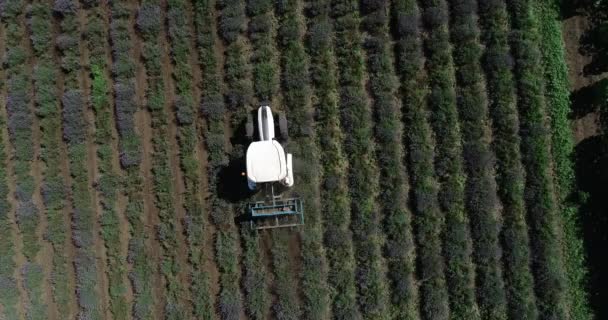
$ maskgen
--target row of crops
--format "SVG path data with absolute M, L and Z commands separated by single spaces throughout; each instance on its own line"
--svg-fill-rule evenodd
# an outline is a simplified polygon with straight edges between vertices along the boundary
M 576 227 L 577 205 L 569 200 L 573 187 L 567 72 L 557 10 L 552 1 L 448 0 L 318 0 L 205 0 L 79 1 L 12 0 L 0 2 L 0 46 L 2 50 L 0 138 L 0 318 L 166 319 L 326 319 L 590 319 L 584 291 L 584 269 Z M 295 155 L 296 193 L 305 200 L 306 225 L 296 230 L 251 231 L 244 215 L 245 200 L 235 197 L 246 181 L 225 177 L 242 161 L 248 142 L 241 136 L 244 119 L 264 100 L 288 115 L 290 136 L 286 149 Z

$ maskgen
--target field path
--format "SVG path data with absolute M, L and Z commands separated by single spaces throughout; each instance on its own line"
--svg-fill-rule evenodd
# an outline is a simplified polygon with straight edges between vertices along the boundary
M 190 268 L 189 273 L 192 278 L 199 277 L 204 283 L 208 302 L 212 311 L 217 292 L 213 285 L 217 284 L 218 270 L 213 258 L 214 248 L 211 240 L 215 235 L 215 225 L 210 222 L 210 216 L 211 205 L 207 200 L 210 194 L 207 169 L 209 165 L 208 154 L 204 139 L 205 121 L 200 115 L 203 86 L 203 78 L 197 45 L 196 15 L 194 6 L 192 2 L 186 1 L 186 8 L 188 15 L 188 25 L 191 35 L 189 45 L 189 63 L 192 67 L 192 90 L 193 98 L 194 130 L 196 134 L 196 148 L 194 152 L 194 158 L 198 164 L 196 174 L 198 178 L 198 191 L 195 197 L 200 206 L 199 230 L 193 230 L 192 235 L 196 237 L 189 240 L 190 251 L 189 256 Z M 201 283 L 189 280 L 190 286 L 191 299 L 200 299 L 195 295 L 193 283 Z M 200 302 L 193 301 L 193 306 L 198 306 Z M 195 261 L 197 254 L 201 256 Z M 183 228 L 187 230 L 187 225 Z
M 93 205 L 94 215 L 94 243 L 98 282 L 97 283 L 97 290 L 101 299 L 100 305 L 102 315 L 109 320 L 110 316 L 108 286 L 108 279 L 106 269 L 106 263 L 107 259 L 106 250 L 101 234 L 101 229 L 100 222 L 102 210 L 99 200 L 99 193 L 93 188 L 93 184 L 99 179 L 99 172 L 97 154 L 97 148 L 94 137 L 95 131 L 95 116 L 91 104 L 91 81 L 89 76 L 90 70 L 90 63 L 89 52 L 86 41 L 80 41 L 79 46 L 81 67 L 79 76 L 80 86 L 82 88 L 85 99 L 85 109 L 84 114 L 87 127 L 86 134 L 88 179 L 89 181 L 89 191 Z M 79 10 L 77 14 L 81 32 L 85 32 L 87 23 L 87 12 L 84 10 Z
M 121 257 L 126 257 L 129 250 L 129 222 L 124 214 L 127 204 L 128 199 L 123 192 L 118 192 L 116 198 L 116 209 L 118 220 L 119 235 L 121 248 L 120 247 Z M 122 175 L 117 178 L 124 179 L 124 173 L 120 165 L 118 140 L 119 141 L 118 131 L 114 123 L 116 116 L 113 85 L 109 87 L 109 111 L 112 122 L 110 133 L 112 137 L 110 144 L 112 148 L 112 166 L 116 174 Z M 123 296 L 129 309 L 128 316 L 130 320 L 132 315 L 130 311 L 133 304 L 133 287 L 127 276 L 128 272 L 124 272 L 124 285 L 126 290 Z M 110 29 L 111 9 L 106 1 L 101 1 L 100 6 L 103 18 L 104 28 L 109 31 Z M 112 66 L 112 49 L 110 43 L 110 35 L 107 31 L 107 38 L 104 42 L 105 50 L 105 61 L 107 68 L 111 70 Z M 108 72 L 107 78 L 109 83 L 112 84 L 112 79 L 111 72 Z
M 15 221 L 15 210 L 17 203 L 13 197 L 9 197 L 9 202 L 11 206 L 11 210 L 8 216 L 11 222 L 12 232 L 12 238 L 14 239 L 15 249 L 15 253 L 14 260 L 16 265 L 14 277 L 16 281 L 19 294 L 18 313 L 21 319 L 25 319 L 26 313 L 27 297 L 28 297 L 23 285 L 23 277 L 21 271 L 26 262 L 26 257 L 22 254 L 23 246 L 21 239 L 19 230 Z M 6 168 L 8 180 L 9 194 L 10 195 L 14 194 L 15 190 L 14 175 L 14 171 L 12 162 L 8 160 Z M 6 139 L 7 152 L 10 160 L 10 143 L 8 143 L 8 139 Z M 8 133 L 5 134 L 8 138 Z
M 161 7 L 161 20 L 160 45 L 162 49 L 162 60 L 161 71 L 165 87 L 165 114 L 167 115 L 168 129 L 169 134 L 166 138 L 169 145 L 169 161 L 172 175 L 173 193 L 173 203 L 175 222 L 175 230 L 178 247 L 170 250 L 175 250 L 180 272 L 178 276 L 182 284 L 189 284 L 188 272 L 189 268 L 188 263 L 188 253 L 184 231 L 182 222 L 184 221 L 186 215 L 184 205 L 184 193 L 186 192 L 184 182 L 184 175 L 181 167 L 177 121 L 175 114 L 176 92 L 173 74 L 173 66 L 171 58 L 171 50 L 170 41 L 167 28 L 168 23 L 167 18 L 168 5 L 166 0 L 163 0 Z M 180 297 L 182 305 L 191 307 L 190 300 L 189 290 L 183 290 L 184 296 Z M 182 18 L 189 20 L 186 16 Z
M 51 242 L 46 240 L 45 235 L 48 231 L 49 223 L 47 215 L 41 194 L 41 189 L 44 178 L 45 163 L 41 160 L 41 130 L 39 118 L 34 115 L 32 124 L 33 156 L 34 161 L 31 170 L 31 174 L 34 180 L 34 184 L 35 188 L 32 197 L 33 202 L 39 211 L 39 223 L 37 231 L 37 239 L 43 239 L 41 246 L 41 250 L 35 260 L 42 268 L 44 275 L 42 300 L 47 307 L 47 315 L 49 319 L 58 319 L 58 311 L 53 299 L 51 282 L 53 263 L 52 264 L 53 252 L 53 248 Z M 28 47 L 28 55 L 34 59 L 33 65 L 38 66 L 42 63 L 35 55 L 30 45 Z M 35 99 L 33 99 L 33 106 L 32 113 L 35 114 L 37 109 Z M 33 36 L 31 28 L 28 28 L 28 32 L 32 38 Z M 37 88 L 34 82 L 34 95 L 36 95 Z
M 39 216 L 39 224 L 36 232 L 38 240 L 45 239 L 45 234 L 48 229 L 48 221 L 45 209 L 41 195 L 41 187 L 43 179 L 44 162 L 41 159 L 41 134 L 40 125 L 38 117 L 34 116 L 32 124 L 33 158 L 34 160 L 32 164 L 31 171 L 35 187 L 32 196 L 33 204 L 38 208 Z M 47 307 L 48 315 L 49 319 L 58 319 L 57 310 L 52 298 L 52 289 L 50 283 L 52 267 L 52 256 L 53 252 L 51 242 L 44 240 L 41 243 L 41 249 L 35 260 L 36 263 L 42 266 L 44 275 L 42 300 Z M 29 55 L 33 57 L 33 53 L 30 47 Z M 31 112 L 35 115 L 35 105 Z
M 149 112 L 145 109 L 146 101 L 145 93 L 147 86 L 147 82 L 145 68 L 140 58 L 143 50 L 143 45 L 139 38 L 135 29 L 135 22 L 137 18 L 137 3 L 133 3 L 131 7 L 133 13 L 130 17 L 128 26 L 133 46 L 133 59 L 135 62 L 135 71 L 136 93 L 135 102 L 138 107 L 134 117 L 136 131 L 139 133 L 142 147 L 142 154 L 140 171 L 143 179 L 143 216 L 144 229 L 147 234 L 145 244 L 148 249 L 150 261 L 154 261 L 152 265 L 153 274 L 151 276 L 154 282 L 152 286 L 153 290 L 153 306 L 155 310 L 152 315 L 156 319 L 163 319 L 165 303 L 164 294 L 165 282 L 158 269 L 160 265 L 161 249 L 157 236 L 155 227 L 159 224 L 158 210 L 154 205 L 154 199 L 151 156 L 153 151 L 152 138 L 151 118 Z
M 63 229 L 65 233 L 65 240 L 63 244 L 67 262 L 66 266 L 67 270 L 68 288 L 70 293 L 68 310 L 62 310 L 61 313 L 71 318 L 76 317 L 78 303 L 77 298 L 75 293 L 76 289 L 76 280 L 75 269 L 73 265 L 75 258 L 75 248 L 72 241 L 71 215 L 72 201 L 71 193 L 65 197 L 63 209 L 63 214 L 64 220 L 63 225 Z M 63 141 L 61 129 L 59 131 L 56 138 L 59 143 L 59 159 L 61 168 L 60 170 L 65 190 L 71 190 L 72 180 L 70 175 L 67 146 Z M 59 100 L 64 91 L 65 83 L 65 75 L 58 66 L 57 80 L 58 113 L 57 117 L 61 117 L 61 105 Z M 61 34 L 59 24 L 59 20 L 54 18 L 53 28 L 54 40 Z M 55 62 L 57 66 L 61 65 L 61 53 L 56 46 L 53 54 Z M 60 124 L 62 120 L 58 120 Z
M 11 238 L 14 242 L 14 254 L 13 258 L 15 270 L 13 276 L 15 280 L 18 296 L 16 308 L 19 319 L 25 319 L 25 303 L 27 296 L 22 284 L 22 279 L 20 270 L 24 263 L 25 258 L 21 252 L 22 244 L 17 226 L 15 222 L 15 214 L 16 202 L 13 195 L 15 191 L 13 162 L 11 160 L 13 152 L 11 144 L 9 140 L 8 130 L 4 127 L 0 136 L 3 140 L 2 142 L 7 159 L 6 168 L 7 185 L 8 189 L 7 200 L 10 205 L 11 210 L 7 215 L 7 219 L 10 223 L 11 233 Z M 7 97 L 7 86 L 3 84 L 1 94 L 2 98 L 0 101 L 0 116 L 7 121 L 6 102 L 5 97 Z M 1 39 L 5 39 L 4 24 L 0 25 L 0 35 Z M 5 42 L 0 40 L 0 53 L 4 55 L 5 46 Z M 3 69 L 2 71 L 3 81 L 7 76 Z

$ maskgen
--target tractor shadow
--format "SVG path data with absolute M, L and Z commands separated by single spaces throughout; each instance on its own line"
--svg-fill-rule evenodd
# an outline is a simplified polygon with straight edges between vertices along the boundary
M 232 150 L 228 156 L 229 160 L 226 166 L 221 167 L 217 175 L 217 181 L 216 192 L 219 198 L 233 205 L 238 205 L 250 199 L 255 193 L 248 189 L 246 173 L 246 149 L 252 140 L 247 135 L 247 119 L 245 116 L 236 127 L 230 140 L 232 146 Z
M 608 307 L 605 302 L 608 295 L 608 276 L 605 271 L 608 267 L 608 261 L 605 256 L 605 249 L 608 245 L 608 237 L 606 231 L 608 227 L 608 201 L 606 201 L 606 185 L 608 185 L 608 151 L 605 145 L 607 137 L 601 135 L 588 138 L 577 145 L 575 150 L 577 158 L 576 171 L 578 186 L 584 197 L 581 201 L 580 214 L 583 239 L 586 256 L 588 271 L 587 287 L 589 294 L 590 305 L 598 319 L 608 319 Z

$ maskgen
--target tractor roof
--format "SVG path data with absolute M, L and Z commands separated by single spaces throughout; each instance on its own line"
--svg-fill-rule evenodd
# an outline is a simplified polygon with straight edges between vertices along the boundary
M 251 143 L 248 148 L 246 157 L 247 161 L 247 174 L 250 180 L 257 183 L 279 181 L 284 179 L 287 175 L 287 167 L 285 153 L 283 147 L 275 140 L 269 140 L 265 141 L 259 141 Z

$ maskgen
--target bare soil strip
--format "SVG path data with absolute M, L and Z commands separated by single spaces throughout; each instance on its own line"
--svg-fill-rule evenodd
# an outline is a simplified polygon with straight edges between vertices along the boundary
M 8 133 L 7 127 L 0 128 L 2 131 L 1 139 L 2 137 L 5 148 L 6 155 L 8 160 L 6 164 L 6 171 L 8 187 L 8 201 L 11 205 L 11 209 L 7 216 L 11 223 L 11 230 L 15 253 L 14 257 L 15 265 L 15 271 L 14 275 L 16 282 L 19 296 L 17 310 L 20 319 L 25 319 L 25 301 L 27 301 L 26 293 L 22 285 L 21 268 L 25 262 L 25 258 L 22 253 L 22 240 L 18 237 L 19 233 L 15 220 L 15 214 L 16 202 L 13 196 L 15 189 L 15 183 L 13 165 L 11 160 L 13 152 Z M 6 107 L 7 87 L 4 85 L 0 94 L 0 115 L 5 119 L 7 119 Z M 0 39 L 5 39 L 4 24 L 0 24 Z M 5 46 L 4 41 L 0 41 L 0 53 L 4 55 Z
M 120 243 L 122 247 L 120 251 L 125 263 L 124 281 L 126 292 L 124 298 L 125 299 L 129 310 L 132 309 L 134 298 L 132 283 L 128 280 L 128 275 L 132 268 L 132 264 L 128 263 L 126 258 L 128 253 L 128 246 L 130 237 L 129 226 L 129 222 L 125 214 L 128 199 L 121 191 L 117 195 L 117 202 L 116 207 L 119 224 L 119 231 Z M 111 141 L 113 160 L 112 158 L 113 168 L 118 168 L 117 172 L 120 172 L 119 149 L 118 143 L 119 139 L 117 128 L 113 125 L 111 127 L 112 141 Z M 108 66 L 107 75 L 108 83 L 112 83 L 112 79 L 110 71 L 112 64 L 111 48 L 109 42 L 105 42 L 106 52 L 106 66 Z M 104 26 L 106 30 L 110 30 L 110 23 L 109 18 L 111 14 L 109 5 L 107 1 L 100 1 L 100 7 L 105 13 Z M 113 86 L 110 86 L 109 102 L 110 106 L 115 106 L 113 90 Z M 111 118 L 116 120 L 114 107 L 110 107 Z M 129 311 L 128 315 L 130 320 L 132 315 Z
M 170 55 L 170 41 L 167 29 L 167 1 L 163 1 L 161 5 L 162 23 L 163 27 L 160 31 L 160 45 L 162 49 L 162 62 L 161 71 L 164 83 L 165 95 L 165 112 L 168 116 L 168 120 L 169 160 L 170 166 L 173 177 L 173 201 L 175 213 L 175 222 L 176 242 L 179 248 L 173 248 L 177 253 L 177 259 L 180 266 L 180 273 L 178 277 L 183 284 L 190 284 L 189 274 L 188 251 L 186 241 L 185 232 L 182 223 L 186 217 L 185 215 L 184 202 L 185 185 L 180 164 L 180 153 L 178 139 L 178 131 L 174 105 L 175 103 L 175 86 L 173 76 L 173 67 Z M 181 304 L 189 307 L 188 314 L 191 314 L 192 306 L 190 302 L 190 290 L 184 290 L 185 295 Z M 192 21 L 185 17 L 184 17 L 185 20 Z
M 45 220 L 41 198 L 39 197 L 40 193 L 41 174 L 40 169 L 40 133 L 39 126 L 35 112 L 35 103 L 32 97 L 34 88 L 30 77 L 30 92 L 26 93 L 30 96 L 30 100 L 27 106 L 32 118 L 32 134 L 30 138 L 32 143 L 33 155 L 30 165 L 28 175 L 33 178 L 34 187 L 31 195 L 33 203 L 37 211 L 37 217 L 27 219 L 38 219 L 36 229 L 36 244 L 41 246 L 39 249 L 48 248 L 43 246 L 41 220 Z M 28 309 L 32 307 L 33 300 L 39 298 L 48 307 L 47 295 L 43 293 L 42 297 L 30 297 L 27 293 L 25 287 L 25 279 L 23 275 L 26 271 L 25 265 L 37 264 L 40 259 L 42 249 L 37 252 L 30 262 L 23 254 L 23 239 L 14 236 L 16 253 L 17 273 L 16 279 L 18 284 L 18 288 L 23 291 L 22 299 L 20 305 L 23 309 L 24 315 L 28 317 Z M 26 58 L 24 62 L 23 72 L 30 76 L 32 75 L 34 60 L 34 54 L 29 40 L 31 36 L 30 30 L 27 27 L 27 19 L 24 12 L 18 19 L 23 31 L 23 37 L 21 40 L 21 46 L 25 51 Z M 13 197 L 9 197 L 12 207 L 12 213 L 15 214 L 15 210 L 18 206 L 19 202 L 15 197 L 17 197 L 16 190 L 18 183 L 14 170 L 8 170 L 9 176 L 9 188 Z M 13 158 L 15 151 L 13 147 L 13 143 L 7 143 L 7 154 L 9 154 L 9 159 Z M 22 233 L 15 216 L 11 219 L 16 223 L 12 226 L 17 234 L 21 235 Z M 47 287 L 48 281 L 41 281 L 43 287 L 42 291 L 47 293 Z M 46 270 L 43 270 L 43 274 L 47 275 Z M 13 166 L 10 160 L 8 166 Z
M 72 242 L 68 239 L 72 239 L 71 218 L 71 213 L 72 203 L 71 196 L 66 195 L 63 211 L 65 236 L 64 249 L 63 253 L 54 253 L 57 254 L 64 254 L 66 258 L 67 274 L 69 292 L 73 293 L 70 298 L 67 310 L 59 310 L 63 317 L 71 319 L 76 317 L 77 307 L 77 298 L 75 292 L 76 282 L 75 270 L 73 265 L 75 253 L 75 249 Z M 67 146 L 62 142 L 62 135 L 59 131 L 56 138 L 59 143 L 60 148 L 59 153 L 60 169 L 62 178 L 66 190 L 71 190 L 71 177 L 69 173 Z M 57 74 L 56 89 L 57 97 L 61 97 L 64 89 L 64 74 L 60 70 Z M 53 39 L 56 39 L 60 32 L 59 22 L 55 19 L 53 25 Z M 53 58 L 57 66 L 61 66 L 60 53 L 56 47 L 53 53 Z M 59 109 L 61 104 L 58 101 Z
M 33 176 L 35 188 L 32 198 L 35 205 L 38 209 L 40 214 L 40 218 L 37 233 L 39 239 L 44 239 L 44 235 L 48 229 L 48 221 L 45 209 L 41 195 L 41 188 L 43 179 L 44 163 L 40 158 L 41 138 L 41 132 L 38 117 L 34 116 L 33 118 L 32 131 L 34 162 L 32 165 L 31 175 Z M 41 243 L 41 250 L 37 257 L 35 262 L 43 268 L 44 277 L 43 286 L 44 290 L 43 301 L 47 305 L 48 319 L 58 319 L 58 310 L 52 298 L 51 278 L 53 249 L 51 243 L 43 240 Z
M 601 75 L 586 75 L 584 71 L 584 67 L 591 62 L 592 58 L 581 53 L 580 46 L 581 38 L 589 27 L 589 23 L 584 16 L 577 15 L 563 21 L 562 25 L 562 29 L 565 45 L 571 91 L 574 92 L 596 82 L 605 77 Z M 572 124 L 575 140 L 576 143 L 593 136 L 600 134 L 600 117 L 598 111 L 590 112 L 583 116 L 573 119 Z
M 17 203 L 14 197 L 9 197 L 9 202 L 11 205 L 11 210 L 8 216 L 12 223 L 12 237 L 14 241 L 15 249 L 15 254 L 14 259 L 16 266 L 14 275 L 17 285 L 18 292 L 20 297 L 18 307 L 18 311 L 21 319 L 25 319 L 28 296 L 24 286 L 23 278 L 21 270 L 26 263 L 26 258 L 22 253 L 23 249 L 23 245 L 19 229 L 16 223 L 15 210 Z M 12 161 L 7 161 L 7 172 L 9 192 L 10 195 L 14 195 L 16 182 L 15 179 Z M 7 137 L 6 142 L 6 149 L 9 160 L 11 159 L 11 155 L 13 151 Z M 8 137 L 8 132 L 5 132 L 5 136 Z M 5 108 L 2 108 L 2 112 L 4 113 Z M 6 118 L 6 114 L 2 115 Z
M 44 279 L 43 283 L 43 293 L 42 300 L 47 307 L 47 310 L 49 319 L 58 319 L 57 308 L 52 298 L 51 277 L 53 248 L 49 241 L 44 240 L 44 235 L 48 229 L 48 221 L 45 209 L 41 195 L 41 188 L 43 180 L 43 173 L 45 165 L 41 158 L 41 134 L 40 125 L 38 117 L 34 115 L 32 119 L 33 162 L 31 166 L 30 174 L 34 179 L 34 191 L 32 195 L 33 202 L 39 213 L 39 224 L 36 233 L 41 246 L 41 249 L 34 262 L 38 264 L 43 268 Z M 29 57 L 35 60 L 33 51 L 28 40 L 27 52 Z M 32 115 L 36 113 L 35 102 L 33 98 L 30 108 Z M 30 28 L 27 28 L 28 39 L 32 36 Z M 36 65 L 38 61 L 31 61 L 30 65 Z M 35 92 L 35 85 L 33 87 Z
M 211 209 L 209 204 L 206 200 L 210 192 L 208 182 L 208 176 L 207 172 L 208 164 L 208 154 L 205 145 L 203 132 L 205 124 L 203 117 L 197 116 L 194 125 L 198 134 L 197 147 L 195 151 L 195 156 L 198 163 L 199 193 L 197 194 L 198 200 L 203 209 L 203 235 L 204 239 L 201 240 L 203 261 L 200 267 L 207 276 L 208 286 L 208 293 L 211 298 L 211 303 L 215 304 L 215 291 L 210 289 L 213 285 L 219 276 L 217 267 L 213 258 L 214 254 L 214 244 L 207 239 L 213 239 L 215 232 L 215 227 L 213 223 L 210 223 L 208 217 Z M 191 2 L 187 2 L 188 10 L 188 25 L 192 33 L 190 40 L 190 65 L 193 66 L 192 71 L 192 89 L 194 105 L 194 114 L 199 116 L 202 90 L 202 71 L 199 66 L 199 58 L 196 42 L 196 31 L 193 14 L 195 12 Z
M 211 217 L 211 204 L 206 201 L 203 203 L 206 210 L 204 219 L 207 232 L 205 232 L 205 269 L 209 275 L 209 293 L 213 298 L 214 306 L 217 302 L 217 297 L 220 292 L 220 274 L 215 257 L 217 253 L 215 246 L 215 242 L 217 229 Z M 214 46 L 215 56 L 217 60 L 217 66 L 216 64 L 219 79 L 223 79 L 224 63 L 224 50 L 222 41 L 216 35 Z M 209 199 L 209 195 L 216 192 L 216 190 L 209 190 L 207 170 L 204 170 L 205 174 L 200 176 L 206 178 L 202 185 L 202 195 L 204 192 L 204 199 Z M 202 133 L 206 128 L 202 117 L 200 117 L 199 125 L 201 137 L 205 137 Z M 214 21 L 217 21 L 218 17 L 217 18 L 218 11 L 213 11 Z M 204 169 L 208 168 L 207 164 L 208 158 L 204 158 L 205 164 Z M 228 145 L 227 139 L 224 145 Z
M 152 168 L 151 160 L 153 151 L 151 121 L 150 113 L 145 109 L 146 101 L 145 95 L 147 84 L 145 68 L 140 58 L 143 49 L 143 45 L 136 33 L 134 26 L 137 13 L 138 4 L 136 2 L 132 4 L 131 8 L 134 13 L 130 15 L 129 32 L 132 36 L 133 45 L 133 59 L 136 63 L 135 79 L 136 83 L 136 95 L 135 102 L 138 106 L 138 110 L 134 116 L 136 130 L 141 138 L 142 148 L 141 175 L 143 179 L 143 194 L 144 198 L 143 207 L 143 222 L 147 233 L 146 240 L 146 246 L 149 251 L 151 261 L 154 261 L 154 274 L 151 276 L 155 283 L 152 287 L 154 312 L 151 314 L 157 319 L 162 319 L 164 314 L 164 292 L 165 282 L 158 270 L 161 255 L 159 242 L 156 236 L 155 226 L 159 224 L 158 210 L 154 205 L 153 181 L 151 172 Z
M 0 54 L 4 54 L 5 49 L 4 32 L 4 27 L 2 23 L 0 23 Z M 5 99 L 6 95 L 5 86 L 0 86 L 0 107 L 3 111 L 5 108 Z M 4 141 L 4 136 L 5 132 L 3 132 L 3 128 L 0 128 L 1 132 L 0 137 L 0 144 L 6 145 L 6 141 Z M 4 74 L 3 70 L 0 70 L 0 84 L 5 82 Z M 5 311 L 5 307 L 2 305 L 0 305 L 0 315 L 3 315 Z
M 90 91 L 91 81 L 89 75 L 90 66 L 89 55 L 89 51 L 85 41 L 80 41 L 79 45 L 81 70 L 80 73 L 80 87 L 82 88 L 86 103 L 85 115 L 88 130 L 86 139 L 87 149 L 87 163 L 89 183 L 89 191 L 93 204 L 92 208 L 95 210 L 94 238 L 94 242 L 97 270 L 97 291 L 101 299 L 100 306 L 102 309 L 102 313 L 106 319 L 110 319 L 108 284 L 108 280 L 105 263 L 107 260 L 106 251 L 101 234 L 101 229 L 100 222 L 102 209 L 99 200 L 99 192 L 93 188 L 93 183 L 99 178 L 99 174 L 97 162 L 97 148 L 94 140 L 95 126 L 95 116 L 90 103 Z M 87 21 L 86 13 L 83 9 L 77 12 L 81 32 L 86 29 Z

